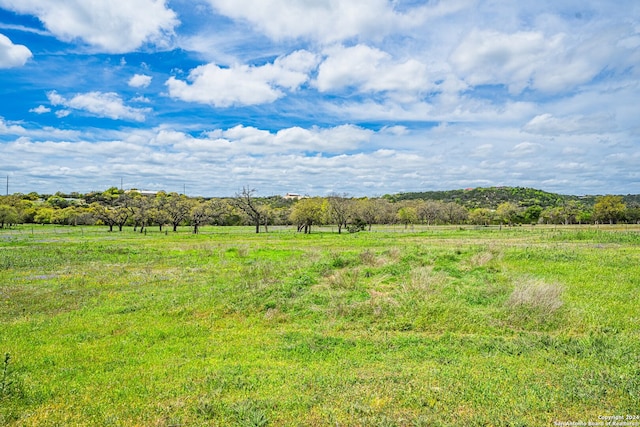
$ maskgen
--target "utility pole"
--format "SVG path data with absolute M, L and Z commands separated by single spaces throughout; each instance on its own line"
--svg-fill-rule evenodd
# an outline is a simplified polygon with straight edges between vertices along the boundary
M 7 175 L 6 180 L 6 194 L 8 197 L 9 193 L 9 175 Z

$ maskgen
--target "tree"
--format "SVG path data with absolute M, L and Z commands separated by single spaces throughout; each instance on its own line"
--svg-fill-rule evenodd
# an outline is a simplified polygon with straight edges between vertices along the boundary
M 134 212 L 132 205 L 132 199 L 128 194 L 124 193 L 118 196 L 114 203 L 114 216 L 116 224 L 118 225 L 119 231 L 122 231 L 124 226 L 127 222 Z
M 542 207 L 538 205 L 533 205 L 526 208 L 523 214 L 523 218 L 525 223 L 532 224 L 537 224 L 543 211 Z
M 112 232 L 114 226 L 117 223 L 116 212 L 115 208 L 111 206 L 107 206 L 101 203 L 97 202 L 93 202 L 90 206 L 90 208 L 96 218 L 101 222 L 109 227 L 109 232 Z M 40 215 L 40 213 L 36 217 L 36 221 Z
M 633 223 L 640 224 L 640 204 L 636 203 L 632 203 L 627 207 L 626 212 L 626 219 L 629 223 Z
M 167 198 L 169 198 L 165 192 L 159 192 L 156 196 L 151 202 L 151 206 L 149 210 L 149 222 L 159 226 L 159 231 L 161 232 L 165 224 L 170 224 L 171 218 L 166 208 L 168 202 Z
M 341 195 L 333 194 L 328 196 L 328 211 L 331 221 L 337 225 L 338 229 L 338 234 L 341 234 L 342 228 L 346 226 L 354 211 L 353 206 L 353 201 L 347 198 L 347 194 Z
M 184 195 L 180 195 L 174 192 L 169 194 L 164 204 L 164 209 L 173 227 L 173 231 L 176 232 L 178 226 L 186 220 L 190 214 L 191 206 L 189 199 Z
M 417 206 L 417 212 L 419 219 L 429 225 L 435 224 L 436 221 L 443 216 L 444 207 L 442 202 L 430 200 L 427 200 Z
M 462 206 L 454 202 L 444 203 L 442 211 L 444 216 L 445 221 L 451 224 L 461 224 L 467 219 L 468 215 L 468 211 Z
M 326 212 L 326 201 L 320 198 L 306 198 L 296 202 L 292 209 L 290 216 L 291 221 L 296 225 L 299 231 L 304 231 L 304 234 L 311 234 L 311 225 L 317 225 L 322 223 Z
M 190 210 L 190 222 L 193 228 L 193 234 L 198 234 L 200 226 L 207 222 L 211 216 L 211 212 L 210 205 L 206 202 L 199 200 L 194 200 L 192 206 Z
M 606 195 L 597 198 L 594 208 L 594 213 L 596 220 L 613 224 L 624 218 L 626 206 L 621 196 Z
M 5 224 L 8 227 L 19 222 L 19 216 L 17 210 L 15 207 L 3 204 L 4 205 L 0 205 L 0 228 L 5 228 Z
M 498 206 L 496 210 L 496 214 L 501 223 L 501 224 L 505 224 L 512 225 L 517 222 L 517 220 L 520 214 L 521 210 L 518 206 L 511 202 L 503 202 Z
M 254 195 L 256 191 L 255 189 L 250 189 L 244 186 L 241 193 L 237 193 L 234 199 L 234 205 L 246 214 L 255 226 L 256 233 L 259 233 L 261 225 L 263 221 L 263 212 L 261 208 L 261 204 L 255 199 Z
M 137 192 L 133 192 L 129 194 L 131 198 L 130 203 L 134 225 L 134 232 L 139 225 L 140 227 L 140 233 L 143 233 L 147 225 L 152 219 L 152 209 L 153 205 L 150 198 Z
M 578 202 L 573 200 L 570 200 L 563 203 L 559 208 L 560 215 L 562 219 L 562 222 L 566 225 L 574 223 L 578 221 L 577 218 L 582 208 L 582 207 Z
M 398 221 L 405 225 L 405 229 L 407 229 L 409 224 L 414 224 L 418 221 L 418 216 L 416 206 L 406 205 L 399 209 L 397 213 L 397 217 Z
M 471 224 L 478 225 L 488 226 L 492 221 L 493 217 L 493 213 L 490 209 L 486 208 L 478 208 L 473 210 L 469 214 L 468 219 Z

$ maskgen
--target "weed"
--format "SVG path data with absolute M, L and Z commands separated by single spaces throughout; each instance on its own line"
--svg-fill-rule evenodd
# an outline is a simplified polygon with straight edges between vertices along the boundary
M 234 411 L 236 416 L 237 424 L 242 427 L 260 427 L 268 425 L 268 419 L 265 412 L 260 408 L 251 400 L 244 400 L 234 405 Z
M 0 380 L 0 397 L 10 396 L 13 383 L 13 381 L 9 378 L 10 374 L 9 369 L 10 355 L 9 353 L 5 353 L 2 369 L 2 376 Z
M 333 268 L 337 268 L 338 269 L 343 268 L 349 265 L 351 261 L 347 259 L 343 254 L 333 252 L 335 253 L 331 253 L 330 259 L 331 258 L 330 264 Z
M 200 399 L 197 404 L 195 410 L 197 415 L 202 418 L 206 420 L 211 420 L 215 418 L 218 412 L 219 407 L 209 399 Z
M 355 289 L 359 279 L 359 271 L 356 269 L 337 270 L 332 276 L 331 274 L 328 279 L 330 286 L 335 289 L 342 289 L 346 290 Z
M 374 266 L 378 264 L 378 260 L 373 252 L 368 249 L 362 252 L 361 252 L 359 256 L 361 263 L 365 265 Z
M 563 305 L 562 297 L 564 292 L 564 287 L 556 283 L 547 283 L 539 279 L 525 278 L 516 283 L 513 291 L 505 303 L 506 307 L 511 311 L 511 319 L 518 321 L 532 321 L 539 324 L 546 323 L 552 321 L 554 316 Z

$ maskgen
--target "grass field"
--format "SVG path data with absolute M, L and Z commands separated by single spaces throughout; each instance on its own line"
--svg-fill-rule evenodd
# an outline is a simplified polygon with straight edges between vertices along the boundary
M 295 426 L 299 425 L 382 426 L 540 426 L 574 422 L 604 422 L 603 416 L 640 416 L 640 229 L 604 227 L 482 229 L 462 228 L 395 229 L 340 235 L 325 230 L 302 236 L 287 228 L 256 236 L 249 228 L 205 228 L 201 234 L 108 232 L 103 228 L 28 227 L 0 232 L 0 425 L 33 426 Z

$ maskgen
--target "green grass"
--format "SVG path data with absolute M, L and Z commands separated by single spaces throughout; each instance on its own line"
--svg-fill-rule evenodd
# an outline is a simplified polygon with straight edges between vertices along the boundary
M 0 369 L 0 425 L 31 426 L 193 426 L 335 425 L 412 426 L 524 426 L 553 425 L 554 421 L 598 421 L 598 416 L 638 414 L 640 397 L 640 234 L 636 228 L 601 227 L 523 227 L 499 230 L 491 229 L 422 227 L 406 233 L 401 227 L 343 236 L 323 230 L 304 236 L 287 229 L 256 235 L 247 228 L 205 228 L 202 234 L 107 232 L 102 228 L 27 227 L 0 232 L 0 355 L 11 355 Z

